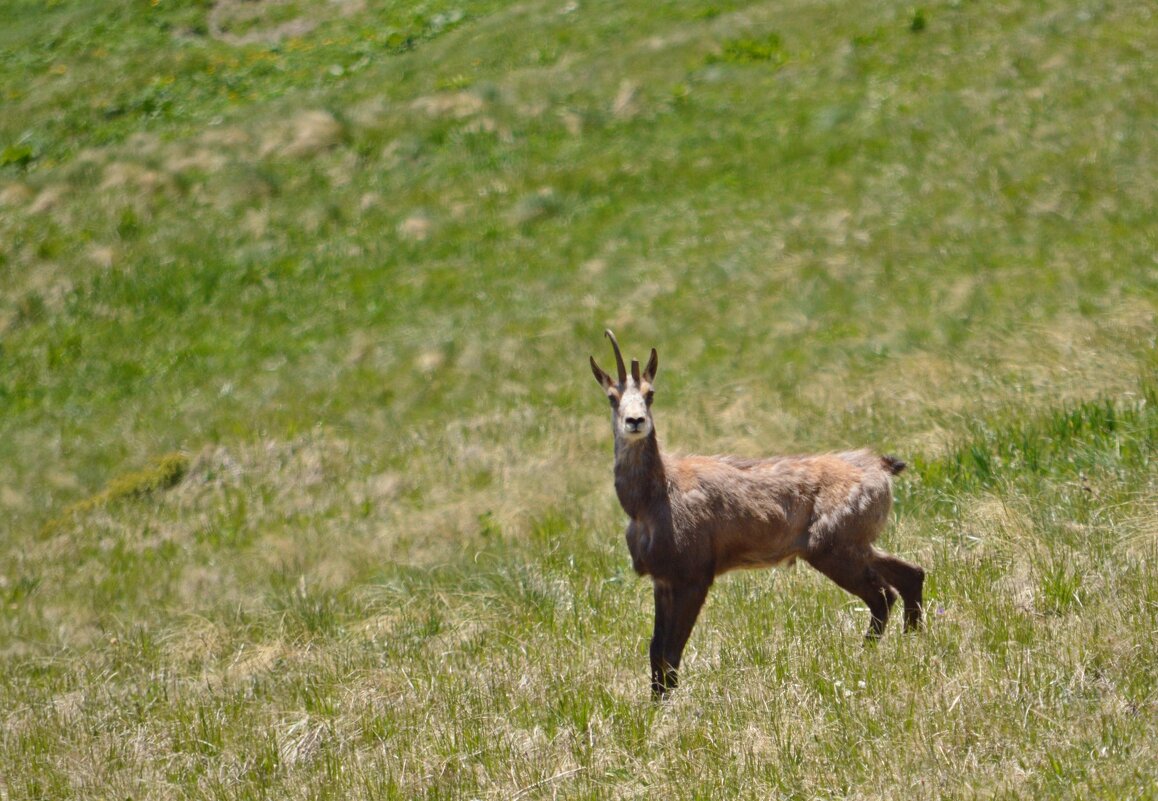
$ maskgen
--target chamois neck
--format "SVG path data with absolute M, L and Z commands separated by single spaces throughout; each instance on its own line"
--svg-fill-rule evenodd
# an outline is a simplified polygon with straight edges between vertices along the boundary
M 640 517 L 648 507 L 663 497 L 666 492 L 666 476 L 656 434 L 653 430 L 645 439 L 631 442 L 617 436 L 615 443 L 615 485 L 618 497 L 625 512 L 633 518 Z

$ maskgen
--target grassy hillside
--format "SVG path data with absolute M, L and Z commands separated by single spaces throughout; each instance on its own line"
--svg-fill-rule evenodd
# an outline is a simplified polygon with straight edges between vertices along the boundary
M 896 798 L 1158 798 L 1158 346 L 1158 104 L 1153 14 L 1144 2 L 776 2 L 772 3 L 203 0 L 9 1 L 0 33 L 0 798 Z M 928 568 L 929 631 L 861 649 L 866 610 L 810 569 L 729 576 L 717 583 L 689 645 L 682 690 L 663 705 L 646 697 L 651 589 L 631 573 L 613 489 L 606 407 L 585 363 L 589 352 L 606 362 L 608 325 L 633 357 L 660 350 L 656 423 L 667 448 L 752 455 L 869 445 L 909 460 L 884 546 Z

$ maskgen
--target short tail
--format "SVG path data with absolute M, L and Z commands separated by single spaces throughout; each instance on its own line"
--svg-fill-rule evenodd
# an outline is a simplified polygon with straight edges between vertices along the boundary
M 892 475 L 899 475 L 907 466 L 906 462 L 894 456 L 889 455 L 881 456 L 881 465 Z

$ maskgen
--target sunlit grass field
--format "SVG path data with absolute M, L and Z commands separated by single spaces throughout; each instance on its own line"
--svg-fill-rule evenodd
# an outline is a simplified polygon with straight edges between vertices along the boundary
M 1158 798 L 1158 61 L 1154 11 L 1139 1 L 717 2 L 258 0 L 7 0 L 0 46 L 0 799 Z M 630 359 L 659 349 L 655 423 L 670 450 L 755 456 L 868 446 L 908 460 L 882 546 L 927 568 L 927 630 L 862 647 L 867 609 L 808 567 L 728 575 L 716 583 L 688 647 L 679 692 L 660 704 L 649 697 L 650 587 L 632 573 L 611 481 L 611 428 L 586 356 L 609 360 L 603 328 L 614 328 Z

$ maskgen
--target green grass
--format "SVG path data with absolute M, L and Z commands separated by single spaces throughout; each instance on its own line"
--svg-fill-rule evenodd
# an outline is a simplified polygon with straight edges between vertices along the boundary
M 743 3 L 393 3 L 157 2 L 8 2 L 0 37 L 0 771 L 3 798 L 896 798 L 1158 798 L 1157 498 L 1158 323 L 1156 117 L 1150 11 L 1132 2 Z M 606 411 L 585 363 L 611 325 L 632 357 L 660 350 L 656 419 L 664 445 L 686 452 L 782 453 L 868 445 L 907 459 L 885 547 L 928 568 L 929 630 L 860 647 L 867 610 L 808 568 L 728 576 L 716 585 L 691 640 L 681 690 L 663 705 L 647 700 L 650 589 L 631 573 L 612 485 Z

